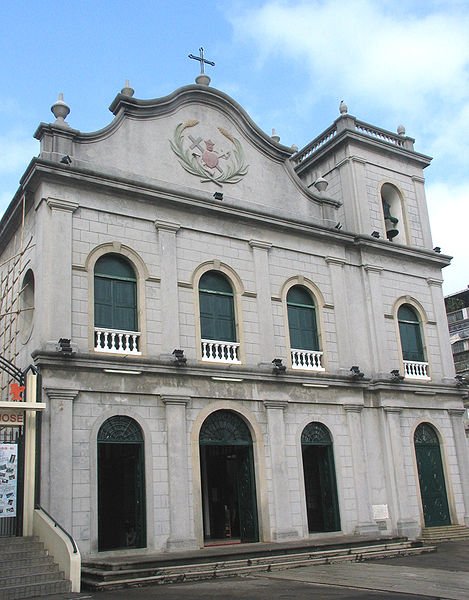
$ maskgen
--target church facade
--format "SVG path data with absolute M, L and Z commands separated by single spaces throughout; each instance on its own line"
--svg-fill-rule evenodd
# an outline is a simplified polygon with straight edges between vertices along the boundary
M 67 123 L 69 108 L 61 98 L 52 108 L 56 122 L 39 125 L 40 155 L 29 164 L 16 195 L 1 222 L 2 266 L 21 255 L 17 273 L 20 313 L 2 327 L 4 351 L 20 365 L 33 361 L 41 372 L 44 410 L 40 432 L 40 502 L 75 538 L 84 557 L 106 552 L 150 552 L 200 548 L 211 544 L 293 540 L 344 534 L 417 537 L 424 527 L 469 523 L 469 476 L 461 389 L 456 385 L 442 292 L 442 269 L 451 259 L 433 250 L 425 197 L 423 171 L 431 159 L 417 152 L 401 127 L 397 135 L 357 120 L 342 102 L 339 116 L 330 127 L 300 151 L 280 144 L 278 137 L 265 135 L 235 101 L 203 79 L 156 100 L 136 100 L 130 87 L 123 88 L 110 107 L 115 117 L 107 127 L 94 133 L 79 132 Z

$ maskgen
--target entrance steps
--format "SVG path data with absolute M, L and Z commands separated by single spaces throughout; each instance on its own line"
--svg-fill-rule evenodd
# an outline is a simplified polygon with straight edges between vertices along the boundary
M 250 574 L 255 572 L 270 571 L 317 564 L 326 564 L 342 561 L 362 561 L 436 551 L 436 547 L 417 542 L 409 542 L 405 537 L 396 539 L 356 541 L 352 543 L 342 543 L 338 542 L 316 545 L 305 543 L 287 544 L 271 544 L 259 543 L 219 548 L 205 548 L 195 552 L 180 553 L 176 556 L 168 554 L 115 557 L 85 561 L 82 566 L 82 588 L 94 591 L 155 584 L 165 584 Z
M 65 579 L 63 574 L 40 542 L 35 537 L 0 537 L 0 600 L 16 600 L 28 598 L 53 598 L 54 594 L 71 592 L 71 583 Z
M 434 544 L 443 542 L 454 541 L 465 539 L 469 539 L 469 527 L 461 525 L 449 525 L 451 526 L 430 527 L 422 529 L 422 533 L 420 539 L 425 543 Z

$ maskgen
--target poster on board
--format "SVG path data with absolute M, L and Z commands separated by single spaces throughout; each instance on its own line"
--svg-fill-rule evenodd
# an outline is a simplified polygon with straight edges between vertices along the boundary
M 17 493 L 17 454 L 18 448 L 17 444 L 4 443 L 0 445 L 0 518 L 5 517 L 16 517 Z

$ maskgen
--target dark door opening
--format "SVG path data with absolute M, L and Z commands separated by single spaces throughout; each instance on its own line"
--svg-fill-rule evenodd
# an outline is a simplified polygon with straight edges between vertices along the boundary
M 417 428 L 414 438 L 420 489 L 425 525 L 427 527 L 445 526 L 451 524 L 444 474 L 439 441 L 435 430 L 428 424 L 424 423 Z
M 257 508 L 252 445 L 250 434 L 244 422 L 236 415 L 227 411 L 217 411 L 206 420 L 201 431 L 200 440 L 200 449 L 204 534 L 204 538 L 207 544 L 256 542 L 259 538 L 258 529 Z
M 340 520 L 332 444 L 329 433 L 325 427 L 319 423 L 311 423 L 305 429 L 302 436 L 302 450 L 308 529 L 309 533 L 340 531 Z
M 143 439 L 139 425 L 131 418 L 120 416 L 109 418 L 103 425 L 98 435 L 98 551 L 146 547 L 145 500 L 144 451 Z

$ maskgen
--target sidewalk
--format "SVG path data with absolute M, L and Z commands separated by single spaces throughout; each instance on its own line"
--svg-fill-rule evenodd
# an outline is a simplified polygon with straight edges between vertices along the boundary
M 309 600 L 313 597 L 317 600 L 466 600 L 469 596 L 469 540 L 439 544 L 437 552 L 415 556 L 394 558 L 361 563 L 341 563 L 303 567 L 228 579 L 219 579 L 182 584 L 163 585 L 141 588 L 132 588 L 119 590 L 65 595 L 63 599 L 86 600 L 178 600 L 185 598 L 192 600 Z

